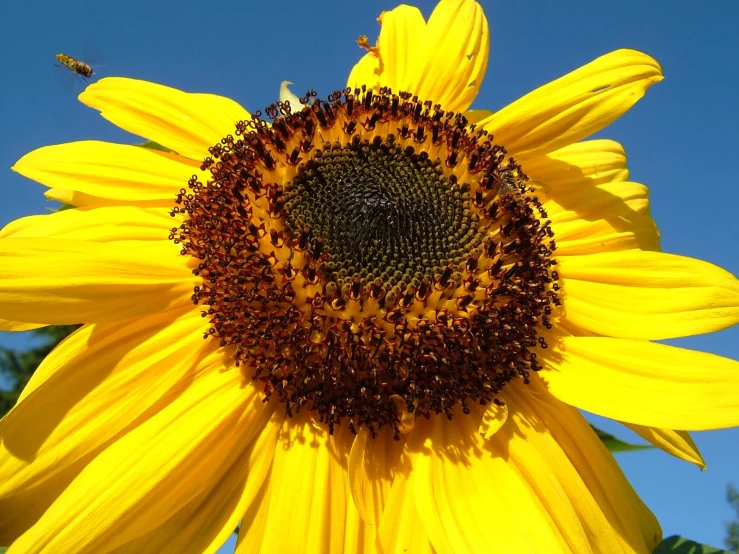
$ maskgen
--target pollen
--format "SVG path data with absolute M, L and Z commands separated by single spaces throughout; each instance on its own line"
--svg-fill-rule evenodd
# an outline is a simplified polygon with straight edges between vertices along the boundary
M 464 117 L 405 93 L 394 94 L 391 90 L 347 89 L 320 101 L 312 91 L 294 108 L 287 103 L 272 104 L 266 111 L 236 125 L 235 131 L 212 148 L 202 167 L 212 175 L 204 184 L 194 176 L 177 197 L 173 213 L 185 214 L 184 224 L 171 230 L 170 238 L 182 246 L 182 254 L 195 258 L 195 272 L 202 280 L 191 297 L 211 323 L 206 338 L 219 340 L 263 387 L 265 399 L 283 403 L 288 416 L 308 409 L 333 432 L 335 425 L 345 424 L 353 431 L 365 425 L 373 436 L 382 426 L 392 426 L 397 439 L 409 417 L 468 412 L 470 403 L 501 402 L 498 395 L 513 378 L 527 382 L 531 371 L 538 371 L 537 350 L 548 347 L 542 331 L 552 327 L 553 309 L 559 304 L 554 239 L 547 216 L 525 174 L 487 132 L 469 124 Z

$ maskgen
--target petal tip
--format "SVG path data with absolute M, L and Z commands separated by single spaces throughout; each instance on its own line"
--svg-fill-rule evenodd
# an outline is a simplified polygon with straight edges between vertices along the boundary
M 136 81 L 138 80 L 121 77 L 105 77 L 87 86 L 78 96 L 79 101 L 89 107 L 96 107 L 92 104 L 96 98 L 98 98 L 100 90 L 104 90 L 113 86 L 120 87 L 120 83 L 126 81 Z
M 29 159 L 32 159 L 36 152 L 43 149 L 48 147 L 42 147 L 30 151 L 26 153 L 17 160 L 10 168 L 13 171 L 22 175 L 25 175 L 24 171 L 27 168 Z
M 90 87 L 87 88 L 78 95 L 78 101 L 85 105 L 86 106 L 90 107 L 93 94 L 89 91 Z
M 28 161 L 32 158 L 33 154 L 39 149 L 31 151 L 25 154 L 15 162 L 16 163 L 9 168 L 14 172 L 27 177 L 28 177 L 28 173 L 29 165 Z

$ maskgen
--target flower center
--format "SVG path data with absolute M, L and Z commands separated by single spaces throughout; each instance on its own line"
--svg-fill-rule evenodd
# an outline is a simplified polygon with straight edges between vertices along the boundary
M 422 279 L 434 280 L 450 265 L 458 266 L 470 251 L 481 244 L 483 238 L 478 232 L 477 219 L 465 204 L 469 205 L 469 194 L 444 174 L 439 160 L 431 161 L 426 153 L 416 154 L 395 143 L 393 138 L 373 145 L 366 140 L 356 144 L 333 145 L 325 151 L 317 152 L 285 189 L 285 213 L 291 229 L 309 231 L 313 249 L 319 248 L 327 257 L 323 273 L 325 278 L 341 287 L 358 280 L 365 287 L 378 277 L 387 291 L 396 285 L 403 291 L 410 285 L 418 287 Z
M 307 408 L 332 429 L 343 421 L 353 430 L 365 424 L 371 433 L 388 424 L 398 433 L 409 416 L 452 413 L 459 404 L 466 413 L 470 402 L 501 402 L 495 397 L 512 378 L 528 381 L 529 372 L 538 370 L 536 349 L 547 347 L 539 329 L 550 328 L 552 305 L 558 304 L 553 235 L 544 211 L 525 175 L 486 132 L 467 125 L 466 119 L 408 95 L 357 89 L 337 92 L 325 103 L 308 95 L 300 112 L 280 103 L 268 108 L 271 126 L 258 116 L 236 125 L 236 131 L 211 148 L 202 168 L 210 170 L 211 178 L 204 184 L 194 177 L 178 196 L 174 212 L 186 215 L 183 223 L 170 237 L 198 261 L 194 273 L 203 279 L 192 296 L 212 325 L 205 337 L 217 337 L 222 346 L 231 348 L 236 363 L 246 365 L 264 388 L 265 397 L 284 403 L 288 416 Z

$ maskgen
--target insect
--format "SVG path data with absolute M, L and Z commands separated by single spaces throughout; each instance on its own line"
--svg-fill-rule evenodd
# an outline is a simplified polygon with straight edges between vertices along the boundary
M 90 65 L 65 54 L 61 53 L 55 56 L 58 61 L 76 74 L 86 78 L 91 78 L 93 74 L 93 71 Z

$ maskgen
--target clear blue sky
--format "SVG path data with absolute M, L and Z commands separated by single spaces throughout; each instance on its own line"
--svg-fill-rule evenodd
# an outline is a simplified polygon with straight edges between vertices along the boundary
M 0 88 L 0 168 L 9 168 L 21 155 L 41 145 L 88 139 L 130 142 L 141 140 L 117 129 L 75 99 L 83 85 L 64 86 L 65 70 L 53 66 L 55 53 L 105 58 L 98 76 L 125 76 L 148 79 L 193 92 L 211 92 L 234 98 L 252 111 L 275 101 L 281 80 L 297 82 L 297 93 L 311 87 L 323 94 L 344 86 L 350 68 L 361 53 L 353 41 L 362 32 L 374 39 L 380 26 L 374 21 L 381 10 L 394 8 L 395 2 L 300 2 L 294 1 L 213 3 L 133 0 L 125 2 L 43 2 L 5 2 L 0 19 L 0 48 L 3 54 L 4 85 Z M 700 3 L 671 0 L 627 0 L 615 3 L 545 0 L 522 2 L 482 1 L 493 33 L 489 70 L 474 107 L 496 110 L 526 92 L 615 48 L 630 47 L 650 53 L 662 63 L 666 79 L 649 91 L 644 101 L 600 135 L 622 141 L 629 155 L 632 179 L 651 186 L 654 216 L 662 231 L 664 251 L 706 259 L 739 275 L 738 239 L 739 189 L 736 171 L 739 155 L 739 1 L 722 0 Z M 660 520 L 666 535 L 677 533 L 720 547 L 731 511 L 725 501 L 725 483 L 739 480 L 739 429 L 695 434 L 709 469 L 705 472 L 657 451 L 622 454 L 618 458 L 635 487 Z M 4 169 L 0 207 L 0 225 L 20 216 L 44 212 L 53 207 L 41 196 L 44 188 Z M 711 335 L 672 342 L 739 359 L 739 327 Z M 0 345 L 23 345 L 25 338 L 0 333 Z M 606 422 L 601 426 L 623 438 L 637 440 L 626 430 Z M 416 2 L 427 17 L 435 3 L 424 0 Z

